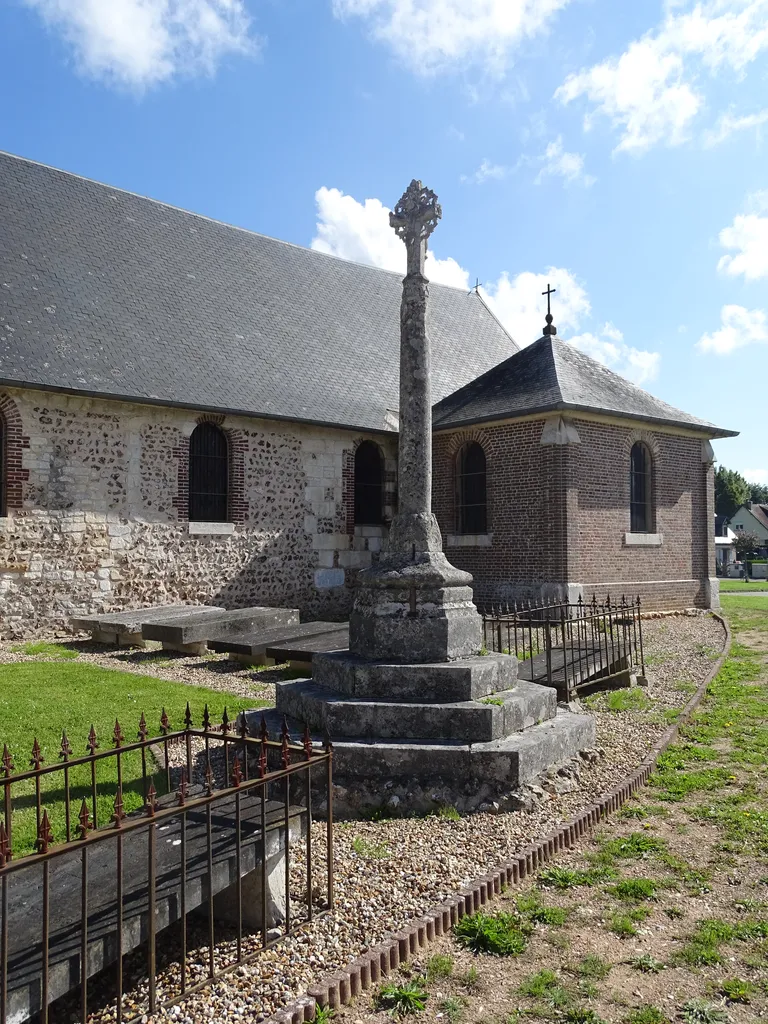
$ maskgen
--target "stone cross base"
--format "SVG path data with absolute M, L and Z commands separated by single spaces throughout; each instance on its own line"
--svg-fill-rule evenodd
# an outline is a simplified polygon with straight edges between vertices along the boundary
M 482 644 L 482 621 L 473 602 L 470 575 L 451 566 L 441 551 L 428 551 L 409 556 L 393 552 L 388 554 L 376 565 L 359 574 L 354 605 L 350 618 L 350 650 L 353 655 L 370 660 L 412 664 L 444 662 L 479 654 Z

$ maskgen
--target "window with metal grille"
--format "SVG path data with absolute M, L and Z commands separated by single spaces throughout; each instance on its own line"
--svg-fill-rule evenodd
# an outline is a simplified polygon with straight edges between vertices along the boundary
M 647 446 L 642 442 L 636 442 L 631 449 L 630 462 L 630 530 L 634 533 L 652 532 L 653 528 L 652 489 L 652 468 L 651 455 Z
M 479 443 L 472 442 L 464 446 L 459 453 L 457 469 L 458 469 L 458 531 L 462 534 L 483 534 L 487 532 L 487 477 L 485 452 Z
M 356 525 L 381 525 L 383 521 L 384 460 L 378 445 L 371 441 L 363 441 L 355 451 L 354 470 L 354 520 Z
M 229 455 L 226 435 L 219 427 L 210 423 L 202 423 L 196 427 L 190 438 L 189 479 L 189 520 L 195 522 L 227 522 L 228 518 Z

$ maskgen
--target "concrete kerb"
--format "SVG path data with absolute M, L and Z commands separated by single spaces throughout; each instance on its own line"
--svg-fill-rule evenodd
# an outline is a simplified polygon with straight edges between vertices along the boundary
M 505 888 L 515 885 L 593 830 L 602 818 L 619 810 L 636 791 L 645 785 L 660 756 L 677 736 L 680 726 L 688 722 L 730 653 L 732 638 L 730 627 L 722 615 L 711 613 L 724 627 L 726 638 L 723 652 L 708 675 L 684 707 L 676 723 L 668 727 L 641 763 L 625 781 L 599 797 L 597 801 L 561 825 L 557 830 L 524 849 L 490 873 L 475 880 L 468 889 L 409 923 L 405 929 L 368 951 L 341 971 L 309 988 L 307 994 L 266 1020 L 263 1024 L 302 1024 L 313 1020 L 317 1007 L 340 1008 L 373 986 L 435 938 L 449 933 L 461 918 L 477 911 Z

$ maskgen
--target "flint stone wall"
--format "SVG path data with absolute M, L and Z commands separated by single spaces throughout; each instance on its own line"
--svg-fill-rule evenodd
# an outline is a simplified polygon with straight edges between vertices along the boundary
M 353 466 L 355 445 L 370 437 L 384 452 L 388 479 L 394 479 L 397 439 L 326 428 L 238 417 L 200 416 L 191 411 L 159 408 L 7 388 L 0 396 L 21 418 L 24 439 L 21 499 L 0 522 L 0 634 L 14 636 L 64 627 L 70 616 L 164 602 L 209 601 L 229 607 L 263 604 L 299 607 L 305 615 L 343 619 L 351 606 L 351 584 L 357 571 L 371 563 L 381 549 L 385 527 L 354 527 Z M 214 419 L 229 436 L 232 533 L 192 534 L 185 515 L 189 436 L 201 419 Z

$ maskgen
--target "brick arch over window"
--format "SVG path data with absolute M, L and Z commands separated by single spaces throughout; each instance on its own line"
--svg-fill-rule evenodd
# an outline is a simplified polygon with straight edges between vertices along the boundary
M 180 521 L 190 521 L 190 490 L 193 483 L 190 474 L 190 456 L 193 437 L 198 428 L 208 425 L 217 429 L 226 442 L 227 473 L 225 522 L 242 523 L 248 518 L 248 504 L 245 494 L 245 458 L 248 447 L 247 437 L 243 431 L 223 427 L 225 417 L 221 414 L 207 413 L 197 417 L 195 431 L 188 437 L 182 438 L 173 453 L 178 463 L 178 491 L 173 503 Z M 192 515 L 198 514 L 193 507 Z
M 23 502 L 23 482 L 29 478 L 29 470 L 22 467 L 22 450 L 29 447 L 29 438 L 24 436 L 21 417 L 15 402 L 7 395 L 0 393 L 0 516 L 4 516 L 13 510 L 21 509 Z

